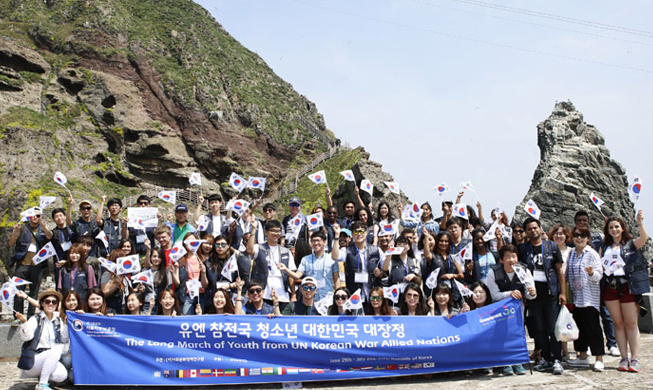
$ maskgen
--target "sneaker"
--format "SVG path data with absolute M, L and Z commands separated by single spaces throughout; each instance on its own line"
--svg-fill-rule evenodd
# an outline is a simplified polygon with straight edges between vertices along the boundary
M 546 361 L 543 359 L 541 359 L 539 363 L 535 366 L 535 370 L 539 372 L 553 371 L 553 363 Z
M 570 356 L 571 355 L 567 354 L 563 356 L 562 356 L 561 360 L 562 362 L 566 362 L 570 360 Z
M 629 371 L 629 366 L 630 362 L 628 358 L 622 358 L 620 361 L 618 369 L 618 371 L 623 371 L 621 372 Z
M 553 374 L 556 375 L 561 375 L 564 373 L 564 369 L 561 364 L 560 361 L 556 360 L 555 360 L 553 364 Z
M 511 366 L 515 374 L 518 375 L 525 375 L 526 373 L 526 371 L 524 367 L 521 364 L 517 365 Z
M 637 373 L 637 372 L 641 371 L 641 365 L 639 359 L 633 358 L 629 360 L 631 361 L 630 362 L 628 371 Z
M 620 356 L 620 352 L 618 348 L 619 347 L 614 346 L 612 347 L 610 347 L 608 351 L 608 354 L 612 356 Z
M 36 385 L 35 390 L 52 390 L 52 388 L 47 383 L 45 384 L 40 383 Z
M 512 366 L 504 366 L 502 370 L 502 374 L 505 376 L 510 376 L 514 374 L 514 372 Z
M 600 361 L 596 361 L 593 367 L 593 371 L 598 372 L 604 372 L 604 367 L 605 369 L 604 363 Z
M 567 361 L 567 363 L 570 367 L 577 368 L 589 368 L 590 366 L 589 360 L 588 358 L 584 359 L 576 358 L 577 359 L 572 359 Z

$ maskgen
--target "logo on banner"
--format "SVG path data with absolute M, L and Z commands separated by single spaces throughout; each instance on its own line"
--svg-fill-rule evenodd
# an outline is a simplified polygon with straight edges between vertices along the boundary
M 77 319 L 72 322 L 73 326 L 73 329 L 78 332 L 83 330 L 84 328 L 83 321 L 78 319 Z

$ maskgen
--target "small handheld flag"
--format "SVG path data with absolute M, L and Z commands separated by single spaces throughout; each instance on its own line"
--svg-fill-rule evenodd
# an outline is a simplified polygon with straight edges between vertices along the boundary
M 475 192 L 475 189 L 471 181 L 465 181 L 467 182 L 462 182 L 460 186 L 461 186 L 462 189 L 467 190 L 474 192 Z
M 235 254 L 229 258 L 227 262 L 224 266 L 220 274 L 231 282 L 233 282 L 232 277 L 232 273 L 238 271 L 237 260 Z
M 438 185 L 439 186 L 434 187 L 435 191 L 441 196 L 450 191 L 451 190 L 449 186 L 445 183 L 444 182 Z
M 190 185 L 196 185 L 201 186 L 201 177 L 200 173 L 196 172 L 194 172 L 190 174 L 189 181 Z
M 629 194 L 634 204 L 636 210 L 640 209 L 639 203 L 640 205 L 640 200 L 642 188 L 642 181 L 639 177 L 635 176 L 633 179 L 633 181 L 629 186 Z
M 380 226 L 379 224 L 379 229 L 378 236 L 380 237 L 390 235 L 394 235 L 395 233 L 395 226 L 392 224 L 381 224 Z
M 592 192 L 590 195 L 590 199 L 595 206 L 601 211 L 601 207 L 604 203 L 604 201 L 599 198 Z
M 435 289 L 437 287 L 440 268 L 438 268 L 431 272 L 426 281 L 426 286 L 431 289 Z
M 453 255 L 454 260 L 460 264 L 461 266 L 464 265 L 465 261 L 472 260 L 473 255 L 473 251 L 472 242 L 471 242 L 461 249 L 461 251 Z
M 67 180 L 66 176 L 62 173 L 57 171 L 54 175 L 54 181 L 58 184 L 62 186 L 67 189 L 66 187 L 67 181 Z
M 384 183 L 392 193 L 399 195 L 400 195 L 400 191 L 399 186 L 397 183 L 391 182 L 384 182 Z
M 201 247 L 202 243 L 207 242 L 207 240 L 193 240 L 189 239 L 183 242 L 193 253 L 197 253 L 197 250 Z
M 538 207 L 532 199 L 529 199 L 527 203 L 525 204 L 524 209 L 526 213 L 535 218 L 539 220 L 541 213 L 540 209 Z
M 116 274 L 119 275 L 134 273 L 139 272 L 141 268 L 139 256 L 138 254 L 117 258 L 116 261 L 117 268 L 116 269 Z
M 326 175 L 324 169 L 320 171 L 316 172 L 309 175 L 308 176 L 309 179 L 316 184 L 323 184 L 327 183 L 327 180 Z
M 13 277 L 11 280 L 17 287 L 20 286 L 24 285 L 33 284 L 30 282 L 17 277 Z
M 304 218 L 302 214 L 299 214 L 293 218 L 289 221 L 289 225 L 290 225 L 292 231 L 298 231 L 301 227 L 303 223 Z
M 422 217 L 423 211 L 420 206 L 418 202 L 414 202 L 413 204 L 409 204 L 405 206 L 402 215 L 402 220 L 408 221 L 419 222 L 420 218 Z
M 201 286 L 201 282 L 197 278 L 195 279 L 191 279 L 186 282 L 186 286 L 190 297 L 192 299 L 199 297 L 199 294 Z
M 352 170 L 346 170 L 339 173 L 344 177 L 344 178 L 346 181 L 355 182 L 355 178 Z
M 40 196 L 39 199 L 39 206 L 41 210 L 43 210 L 56 201 L 57 197 L 55 196 Z
M 132 276 L 131 278 L 134 283 L 142 283 L 150 285 L 153 285 L 153 274 L 150 268 L 147 270 L 139 273 Z
M 158 193 L 158 198 L 159 198 L 168 203 L 172 204 L 176 204 L 176 191 L 162 191 Z
M 247 181 L 239 175 L 234 172 L 232 172 L 232 173 L 229 180 L 229 185 L 240 193 L 244 190 L 247 186 L 248 181 Z
M 187 251 L 184 246 L 182 242 L 178 241 L 174 245 L 171 249 L 169 256 L 172 261 L 177 262 L 185 255 L 187 254 Z
M 231 199 L 227 204 L 225 208 L 227 210 L 233 211 L 237 213 L 238 215 L 242 215 L 249 207 L 250 203 L 244 200 L 240 199 Z
M 518 265 L 513 267 L 515 274 L 519 279 L 527 288 L 530 287 L 534 287 L 534 279 L 524 267 Z
M 56 256 L 56 252 L 52 243 L 53 242 L 49 242 L 41 248 L 33 258 L 33 261 L 35 265 L 37 265 L 51 257 Z
M 474 295 L 473 291 L 468 288 L 463 284 L 457 280 L 455 279 L 453 279 L 456 286 L 463 297 L 467 297 L 472 296 Z
M 109 244 L 108 239 L 105 232 L 104 231 L 100 231 L 95 238 L 101 241 L 108 252 L 109 249 Z
M 454 205 L 453 213 L 453 216 L 467 220 L 468 220 L 469 216 L 467 211 L 466 204 L 462 203 Z
M 320 314 L 323 315 L 328 315 L 328 309 L 330 305 L 331 307 L 333 300 L 333 292 L 331 291 L 326 294 L 327 295 L 320 300 L 315 303 L 315 307 Z
M 307 216 L 306 218 L 308 227 L 312 230 L 324 226 L 322 213 L 318 212 L 319 213 L 312 214 Z
M 403 283 L 399 284 L 397 284 L 387 287 L 383 287 L 383 289 L 384 297 L 387 298 L 396 304 L 399 302 L 399 298 L 402 291 L 402 285 Z
M 202 215 L 196 222 L 197 228 L 198 231 L 202 232 L 207 230 L 210 221 L 206 215 Z
M 400 255 L 402 252 L 403 254 L 404 248 L 402 247 L 391 247 L 393 248 L 388 248 L 384 253 L 386 256 L 391 255 Z
M 117 268 L 117 264 L 106 259 L 102 257 L 99 257 L 98 260 L 101 266 L 105 268 L 108 271 L 115 274 Z
M 346 310 L 355 310 L 362 309 L 363 305 L 363 300 L 361 294 L 361 290 L 357 289 L 351 296 L 348 301 L 347 300 L 343 306 Z
M 370 181 L 366 179 L 363 179 L 360 184 L 360 189 L 366 192 L 372 196 L 373 194 L 373 189 L 374 187 Z
M 11 306 L 14 297 L 18 291 L 15 284 L 11 280 L 2 285 L 0 292 L 0 301 L 6 306 Z
M 262 191 L 263 192 L 265 191 L 266 179 L 267 178 L 261 177 L 250 177 L 248 180 L 247 188 L 258 189 Z

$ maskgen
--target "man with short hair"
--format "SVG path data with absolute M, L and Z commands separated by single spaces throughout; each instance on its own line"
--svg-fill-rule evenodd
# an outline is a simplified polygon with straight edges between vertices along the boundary
M 564 274 L 562 267 L 563 262 L 559 249 L 554 242 L 542 239 L 542 232 L 539 220 L 529 216 L 522 225 L 529 240 L 519 246 L 519 261 L 531 271 L 534 279 L 537 297 L 529 302 L 529 316 L 532 320 L 535 330 L 534 337 L 541 349 L 542 360 L 535 368 L 539 371 L 553 371 L 553 375 L 561 375 L 564 371 L 561 362 L 561 343 L 554 337 L 555 325 L 561 305 L 566 304 L 566 290 Z
M 170 260 L 169 256 L 173 246 L 172 241 L 172 236 L 170 227 L 166 225 L 162 225 L 156 229 L 155 234 L 156 240 L 158 241 L 159 245 L 164 251 L 166 259 L 166 266 L 170 266 Z M 146 258 L 146 262 L 150 260 Z M 150 266 L 148 263 L 146 266 Z
M 145 228 L 145 230 L 131 227 L 128 227 L 129 237 L 130 241 L 135 245 L 135 252 L 141 255 L 145 254 L 147 252 L 147 248 L 145 244 L 145 240 L 148 239 L 152 242 L 154 242 L 154 232 L 156 228 L 152 227 Z M 149 196 L 142 194 L 137 199 L 137 207 L 151 207 L 151 200 Z
M 94 218 L 91 218 L 92 212 L 92 203 L 88 200 L 82 200 L 79 204 L 79 209 L 80 217 L 76 220 L 72 222 L 72 212 L 73 198 L 69 196 L 69 208 L 66 215 L 67 219 L 67 225 L 71 226 L 77 237 L 88 236 L 92 238 L 93 244 L 88 256 L 93 257 L 98 257 L 98 245 L 103 245 L 95 237 L 99 234 L 100 230 Z
M 38 252 L 53 236 L 52 232 L 48 229 L 42 217 L 40 208 L 34 207 L 34 216 L 28 217 L 28 221 L 22 224 L 20 222 L 15 225 L 8 242 L 9 247 L 15 245 L 13 257 L 7 266 L 8 271 L 15 263 L 16 267 L 13 276 L 23 279 L 31 283 L 29 286 L 30 290 L 29 297 L 36 299 L 38 295 L 44 269 L 47 267 L 47 261 L 44 261 L 39 264 L 34 264 L 33 258 Z M 14 299 L 14 310 L 22 315 L 24 308 L 24 300 L 17 296 Z M 28 317 L 31 317 L 35 311 L 35 307 L 28 304 Z M 18 286 L 18 290 L 25 290 L 26 286 Z M 14 321 L 13 325 L 19 324 Z
M 463 238 L 463 232 L 464 226 L 463 221 L 456 217 L 453 217 L 446 222 L 446 228 L 450 235 L 452 240 L 451 245 L 451 254 L 457 254 L 470 243 L 470 239 Z
M 453 210 L 453 201 L 449 200 L 444 200 L 441 204 L 441 208 L 443 215 L 440 217 L 435 218 L 435 221 L 439 223 L 440 230 L 445 230 L 447 227 L 447 222 L 451 219 Z
M 307 277 L 302 280 L 301 289 L 301 298 L 303 298 L 288 304 L 282 312 L 283 315 L 321 315 L 314 305 L 314 299 L 318 289 L 316 280 L 311 277 Z
M 172 232 L 172 240 L 173 244 L 178 241 L 183 240 L 184 236 L 188 233 L 196 233 L 196 228 L 189 223 L 188 222 L 188 207 L 183 203 L 179 203 L 175 208 L 175 223 L 166 223 L 170 228 Z
M 77 238 L 71 226 L 67 225 L 66 210 L 63 208 L 54 208 L 51 214 L 56 227 L 52 229 L 53 236 L 51 241 L 57 254 L 57 258 L 54 263 L 54 277 L 55 285 L 58 285 L 59 277 L 58 269 L 62 267 L 66 262 L 67 256 L 73 242 L 75 242 Z
M 282 223 L 283 229 L 286 231 L 285 240 L 286 247 L 290 247 L 294 246 L 297 237 L 292 235 L 293 229 L 290 225 L 291 220 L 293 219 L 301 213 L 301 201 L 299 197 L 293 196 L 289 201 L 289 205 L 290 213 L 283 218 Z
M 263 301 L 263 293 L 265 290 L 265 286 L 260 281 L 251 280 L 246 287 L 248 300 L 244 307 L 245 314 L 268 315 L 272 314 L 276 315 L 280 315 L 279 303 L 276 291 L 272 290 L 271 295 L 272 305 L 271 305 Z
M 122 210 L 122 201 L 117 198 L 111 198 L 107 201 L 104 194 L 95 220 L 99 228 L 105 232 L 109 245 L 108 251 L 103 244 L 99 246 L 101 256 L 107 256 L 113 250 L 119 248 L 120 239 L 128 239 L 127 218 L 120 218 L 120 214 Z M 109 213 L 109 217 L 104 219 L 103 218 L 103 209 L 105 200 Z
M 354 200 L 347 200 L 343 205 L 344 217 L 339 221 L 339 225 L 344 228 L 351 230 L 354 222 L 354 215 L 356 207 Z

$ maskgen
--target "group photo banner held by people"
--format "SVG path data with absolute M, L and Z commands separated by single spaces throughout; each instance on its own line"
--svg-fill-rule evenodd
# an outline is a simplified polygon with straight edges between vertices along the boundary
M 163 385 L 178 386 L 311 381 L 385 377 L 465 370 L 525 363 L 529 360 L 520 303 L 513 299 L 507 299 L 478 309 L 452 317 L 362 316 L 282 316 L 271 318 L 265 316 L 215 315 L 175 317 L 153 316 L 101 316 L 69 312 L 68 321 L 74 370 L 75 385 Z

